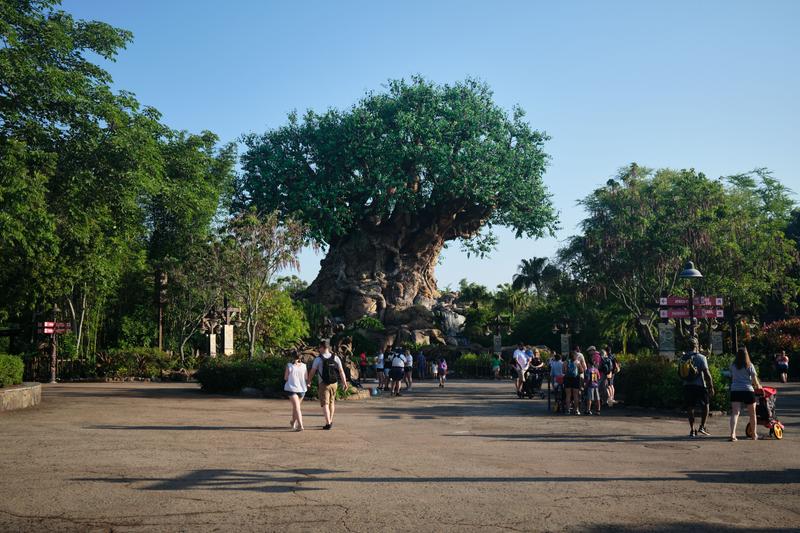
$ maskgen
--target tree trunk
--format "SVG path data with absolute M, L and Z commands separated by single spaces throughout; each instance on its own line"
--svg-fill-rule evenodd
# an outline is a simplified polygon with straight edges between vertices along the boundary
M 408 235 L 401 226 L 393 232 L 365 231 L 353 233 L 331 244 L 327 255 L 321 263 L 321 272 L 306 292 L 312 301 L 322 304 L 349 323 L 364 316 L 372 316 L 383 320 L 389 312 L 400 311 L 418 304 L 430 308 L 438 295 L 434 270 L 445 241 L 444 237 L 433 227 Z

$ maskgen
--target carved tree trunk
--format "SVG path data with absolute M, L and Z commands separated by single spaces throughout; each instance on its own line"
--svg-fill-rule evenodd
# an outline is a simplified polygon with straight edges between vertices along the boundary
M 478 207 L 441 213 L 412 215 L 395 212 L 387 221 L 377 224 L 364 224 L 360 229 L 331 242 L 327 255 L 321 262 L 321 272 L 306 292 L 311 300 L 324 305 L 349 323 L 366 315 L 384 320 L 387 312 L 400 311 L 415 305 L 421 305 L 430 308 L 438 294 L 434 272 L 440 254 L 447 240 L 470 236 L 483 225 L 488 211 Z

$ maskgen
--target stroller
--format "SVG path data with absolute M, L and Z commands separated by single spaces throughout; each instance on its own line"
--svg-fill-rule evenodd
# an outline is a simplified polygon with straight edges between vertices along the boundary
M 543 380 L 542 372 L 536 369 L 526 371 L 521 392 L 523 396 L 531 399 L 538 393 L 543 400 L 545 394 L 541 392 Z
M 757 402 L 756 409 L 757 423 L 769 429 L 770 436 L 778 440 L 782 439 L 784 426 L 775 416 L 775 408 L 777 389 L 769 387 L 764 387 L 756 391 Z M 752 438 L 755 430 L 749 423 L 746 429 L 747 436 Z
M 552 393 L 554 400 L 552 409 L 554 413 L 566 413 L 566 398 L 565 389 L 563 383 L 564 375 L 559 375 L 554 378 Z

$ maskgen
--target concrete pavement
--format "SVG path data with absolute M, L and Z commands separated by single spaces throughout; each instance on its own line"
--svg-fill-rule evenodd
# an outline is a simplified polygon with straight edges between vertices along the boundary
M 304 402 L 307 431 L 293 434 L 288 427 L 290 412 L 287 401 L 211 396 L 201 393 L 195 385 L 142 383 L 45 385 L 42 406 L 0 415 L 0 531 L 546 531 L 657 530 L 797 530 L 800 526 L 800 387 L 794 383 L 781 389 L 778 404 L 787 427 L 784 441 L 726 442 L 727 418 L 714 418 L 709 426 L 715 437 L 689 440 L 686 421 L 668 415 L 619 410 L 596 417 L 560 417 L 548 415 L 542 400 L 516 400 L 510 382 L 451 381 L 444 390 L 424 382 L 402 397 L 339 402 L 333 431 L 321 431 L 322 418 L 316 401 Z

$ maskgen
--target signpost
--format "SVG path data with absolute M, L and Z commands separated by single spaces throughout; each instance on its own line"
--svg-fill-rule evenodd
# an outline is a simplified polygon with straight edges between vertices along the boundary
M 560 340 L 561 342 L 561 352 L 563 357 L 568 357 L 570 352 L 570 334 L 561 334 Z
M 720 297 L 699 296 L 694 298 L 693 306 L 720 307 L 724 307 L 724 299 Z M 689 298 L 685 297 L 671 296 L 666 297 L 661 297 L 659 300 L 659 305 L 663 307 L 683 307 L 689 305 Z
M 658 324 L 659 332 L 659 355 L 665 357 L 674 358 L 676 352 L 675 339 L 675 326 L 671 324 L 666 324 L 662 323 Z
M 711 331 L 711 348 L 712 354 L 723 354 L 723 335 L 722 331 Z
M 694 310 L 694 317 L 692 317 L 689 308 L 669 308 L 660 310 L 660 318 L 665 319 L 672 318 L 676 318 L 680 319 L 685 318 L 695 318 L 699 319 L 722 318 L 724 317 L 724 310 L 715 308 L 700 308 Z
M 56 383 L 57 373 L 57 335 L 61 335 L 70 331 L 71 327 L 71 322 L 59 322 L 54 320 L 52 321 L 46 321 L 37 323 L 37 333 L 51 336 L 51 378 L 50 383 Z M 57 305 L 53 311 L 54 317 L 59 311 Z
M 494 354 L 499 355 L 502 353 L 502 339 L 501 335 L 498 334 L 493 336 L 493 350 Z

